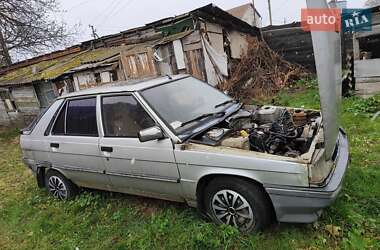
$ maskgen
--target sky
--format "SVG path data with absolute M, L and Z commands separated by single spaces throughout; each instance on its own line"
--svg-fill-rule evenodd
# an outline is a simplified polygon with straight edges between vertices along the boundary
M 91 30 L 88 25 L 93 25 L 98 35 L 102 36 L 117 33 L 124 30 L 144 25 L 147 23 L 171 16 L 182 14 L 202 6 L 212 3 L 225 10 L 244 4 L 251 2 L 250 0 L 216 0 L 212 1 L 208 0 L 58 0 L 63 11 L 60 15 L 60 18 L 69 25 L 79 25 L 79 34 L 75 42 L 79 42 L 91 39 Z M 273 20 L 274 24 L 288 23 L 300 20 L 301 7 L 304 9 L 306 0 L 271 0 Z M 255 0 L 255 4 L 263 19 L 263 25 L 269 25 L 269 18 L 267 0 Z M 348 0 L 348 8 L 359 8 L 364 6 L 365 0 Z

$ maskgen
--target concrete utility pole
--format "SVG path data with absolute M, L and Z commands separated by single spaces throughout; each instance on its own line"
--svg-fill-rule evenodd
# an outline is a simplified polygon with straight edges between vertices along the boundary
M 272 26 L 273 25 L 272 18 L 271 2 L 271 1 L 272 0 L 268 0 L 268 7 L 269 13 L 270 25 Z
M 252 5 L 254 13 L 254 26 L 257 26 L 256 19 L 256 11 L 255 4 L 255 0 L 252 0 Z

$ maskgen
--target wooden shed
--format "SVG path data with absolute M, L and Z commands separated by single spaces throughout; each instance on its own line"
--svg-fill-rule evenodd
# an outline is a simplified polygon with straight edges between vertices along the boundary
M 187 73 L 205 81 L 214 86 L 228 77 L 231 63 L 235 60 L 239 60 L 242 54 L 248 47 L 248 38 L 259 36 L 259 29 L 211 4 L 184 14 L 159 20 L 140 27 L 85 42 L 66 51 L 59 51 L 12 65 L 6 69 L 0 69 L 0 125 L 10 123 L 18 119 L 27 123 L 25 117 L 34 116 L 43 108 L 47 107 L 60 95 L 67 92 L 71 92 L 124 80 L 128 82 L 136 82 L 136 80 L 156 77 L 161 75 Z
M 356 89 L 358 94 L 364 97 L 368 97 L 377 93 L 380 93 L 380 6 L 372 8 L 372 30 L 364 32 L 355 32 L 353 36 L 354 60 L 354 74 L 356 81 Z

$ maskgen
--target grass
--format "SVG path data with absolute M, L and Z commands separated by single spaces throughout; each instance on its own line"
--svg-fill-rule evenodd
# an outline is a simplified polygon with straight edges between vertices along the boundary
M 352 161 L 345 180 L 343 189 L 337 201 L 325 211 L 317 223 L 306 225 L 283 224 L 275 226 L 262 233 L 255 235 L 243 235 L 230 226 L 217 226 L 199 216 L 196 210 L 180 204 L 106 192 L 90 191 L 84 192 L 73 201 L 61 202 L 50 198 L 45 191 L 37 188 L 34 177 L 23 165 L 18 142 L 17 131 L 9 130 L 0 132 L 0 215 L 0 249 L 167 249 L 343 249 L 380 249 L 380 170 L 380 118 L 373 122 L 370 121 L 371 115 L 366 112 L 367 101 L 354 97 L 343 100 L 341 121 L 350 138 Z M 307 108 L 319 108 L 318 95 L 313 83 L 302 82 L 293 89 L 282 92 L 271 102 L 286 106 L 303 106 Z

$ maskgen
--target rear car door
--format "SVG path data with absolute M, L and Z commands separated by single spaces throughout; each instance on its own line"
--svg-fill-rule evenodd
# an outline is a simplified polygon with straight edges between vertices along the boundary
M 83 97 L 66 100 L 61 107 L 48 136 L 49 150 L 49 160 L 53 167 L 64 173 L 64 175 L 78 185 L 91 188 L 105 189 L 109 189 L 110 185 L 109 181 L 104 173 L 105 169 L 100 153 L 99 146 L 99 134 L 98 130 L 96 106 L 97 101 L 97 97 Z
M 100 145 L 107 173 L 113 186 L 114 190 L 122 192 L 131 193 L 170 199 L 177 199 L 180 193 L 179 178 L 178 169 L 175 160 L 172 141 L 168 138 L 143 143 L 138 140 L 138 131 L 157 125 L 151 117 L 133 95 L 129 94 L 122 94 L 120 95 L 107 95 L 101 97 L 101 101 L 102 131 L 104 136 L 100 140 Z

